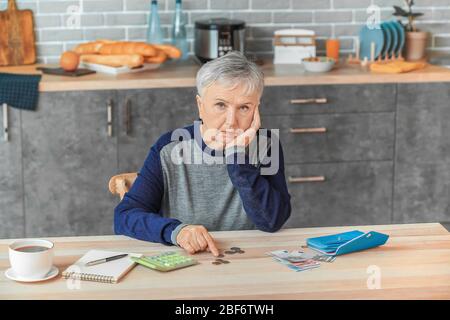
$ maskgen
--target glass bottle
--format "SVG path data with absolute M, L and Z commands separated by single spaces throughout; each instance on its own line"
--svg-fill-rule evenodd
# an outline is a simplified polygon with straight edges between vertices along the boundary
M 172 44 L 178 48 L 182 51 L 182 55 L 181 59 L 186 59 L 188 55 L 188 44 L 187 40 L 185 23 L 183 18 L 182 7 L 182 0 L 176 0 L 175 9 L 175 13 L 173 22 L 172 27 Z
M 149 16 L 149 21 L 147 33 L 147 42 L 150 43 L 161 44 L 162 42 L 162 33 L 161 29 L 159 16 L 158 11 L 158 5 L 157 0 L 152 0 L 151 3 L 151 12 Z

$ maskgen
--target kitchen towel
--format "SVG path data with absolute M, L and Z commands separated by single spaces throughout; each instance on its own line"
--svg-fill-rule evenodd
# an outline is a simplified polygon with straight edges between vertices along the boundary
M 392 62 L 384 63 L 386 62 L 377 63 L 373 63 L 370 65 L 370 69 L 372 72 L 389 73 L 402 73 L 420 69 L 424 68 L 427 64 L 428 63 L 422 62 L 416 62 L 396 61 Z
M 36 110 L 39 94 L 39 83 L 41 79 L 41 75 L 30 75 L 7 73 L 0 73 L 0 106 L 4 103 L 11 107 L 28 110 Z

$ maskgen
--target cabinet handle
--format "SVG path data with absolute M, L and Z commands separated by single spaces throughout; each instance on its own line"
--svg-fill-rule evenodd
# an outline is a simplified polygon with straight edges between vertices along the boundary
M 324 176 L 320 176 L 302 177 L 295 177 L 289 176 L 288 179 L 289 183 L 297 183 L 316 182 L 320 182 L 325 181 L 325 177 Z
M 2 104 L 3 114 L 3 126 L 4 136 L 4 140 L 7 141 L 9 140 L 8 123 L 8 107 L 6 103 L 4 103 Z
M 109 137 L 113 136 L 112 135 L 112 102 L 111 98 L 108 102 L 107 107 L 107 132 Z
M 125 103 L 125 108 L 124 110 L 125 114 L 124 118 L 125 120 L 125 134 L 128 136 L 130 134 L 131 128 L 131 102 L 128 98 Z
M 323 104 L 327 103 L 327 98 L 304 98 L 302 99 L 291 99 L 290 102 L 292 104 Z
M 290 128 L 290 133 L 323 133 L 327 132 L 327 129 L 324 127 L 318 127 L 316 128 Z

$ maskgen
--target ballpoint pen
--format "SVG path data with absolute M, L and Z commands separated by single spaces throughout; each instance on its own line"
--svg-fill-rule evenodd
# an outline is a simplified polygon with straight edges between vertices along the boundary
M 126 256 L 128 256 L 128 254 L 122 254 L 114 256 L 113 256 L 100 259 L 91 261 L 86 263 L 85 265 L 87 266 L 91 266 L 107 262 L 115 260 L 122 258 Z

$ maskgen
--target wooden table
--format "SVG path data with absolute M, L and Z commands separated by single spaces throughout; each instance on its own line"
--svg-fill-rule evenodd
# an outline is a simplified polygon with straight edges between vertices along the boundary
M 214 259 L 210 253 L 195 254 L 201 265 L 166 273 L 160 273 L 138 265 L 117 284 L 106 284 L 90 282 L 80 282 L 80 288 L 72 289 L 73 283 L 59 277 L 40 283 L 17 283 L 6 278 L 3 272 L 9 267 L 8 256 L 8 244 L 14 240 L 0 240 L 0 299 L 450 299 L 450 234 L 439 223 L 387 225 L 348 227 L 286 229 L 273 234 L 256 231 L 233 231 L 212 233 L 221 249 L 240 246 L 246 253 L 226 257 L 232 263 L 218 266 L 211 264 Z M 321 267 L 303 272 L 295 272 L 265 256 L 265 252 L 280 249 L 297 249 L 310 237 L 346 231 L 355 229 L 366 231 L 373 230 L 389 234 L 390 238 L 385 246 L 337 257 L 333 263 L 322 263 Z M 73 237 L 47 238 L 55 242 L 55 265 L 62 271 L 91 248 L 153 254 L 168 250 L 182 250 L 178 248 L 135 240 L 122 236 L 95 236 L 91 237 Z M 381 276 L 380 289 L 368 289 L 369 271 L 379 270 Z

